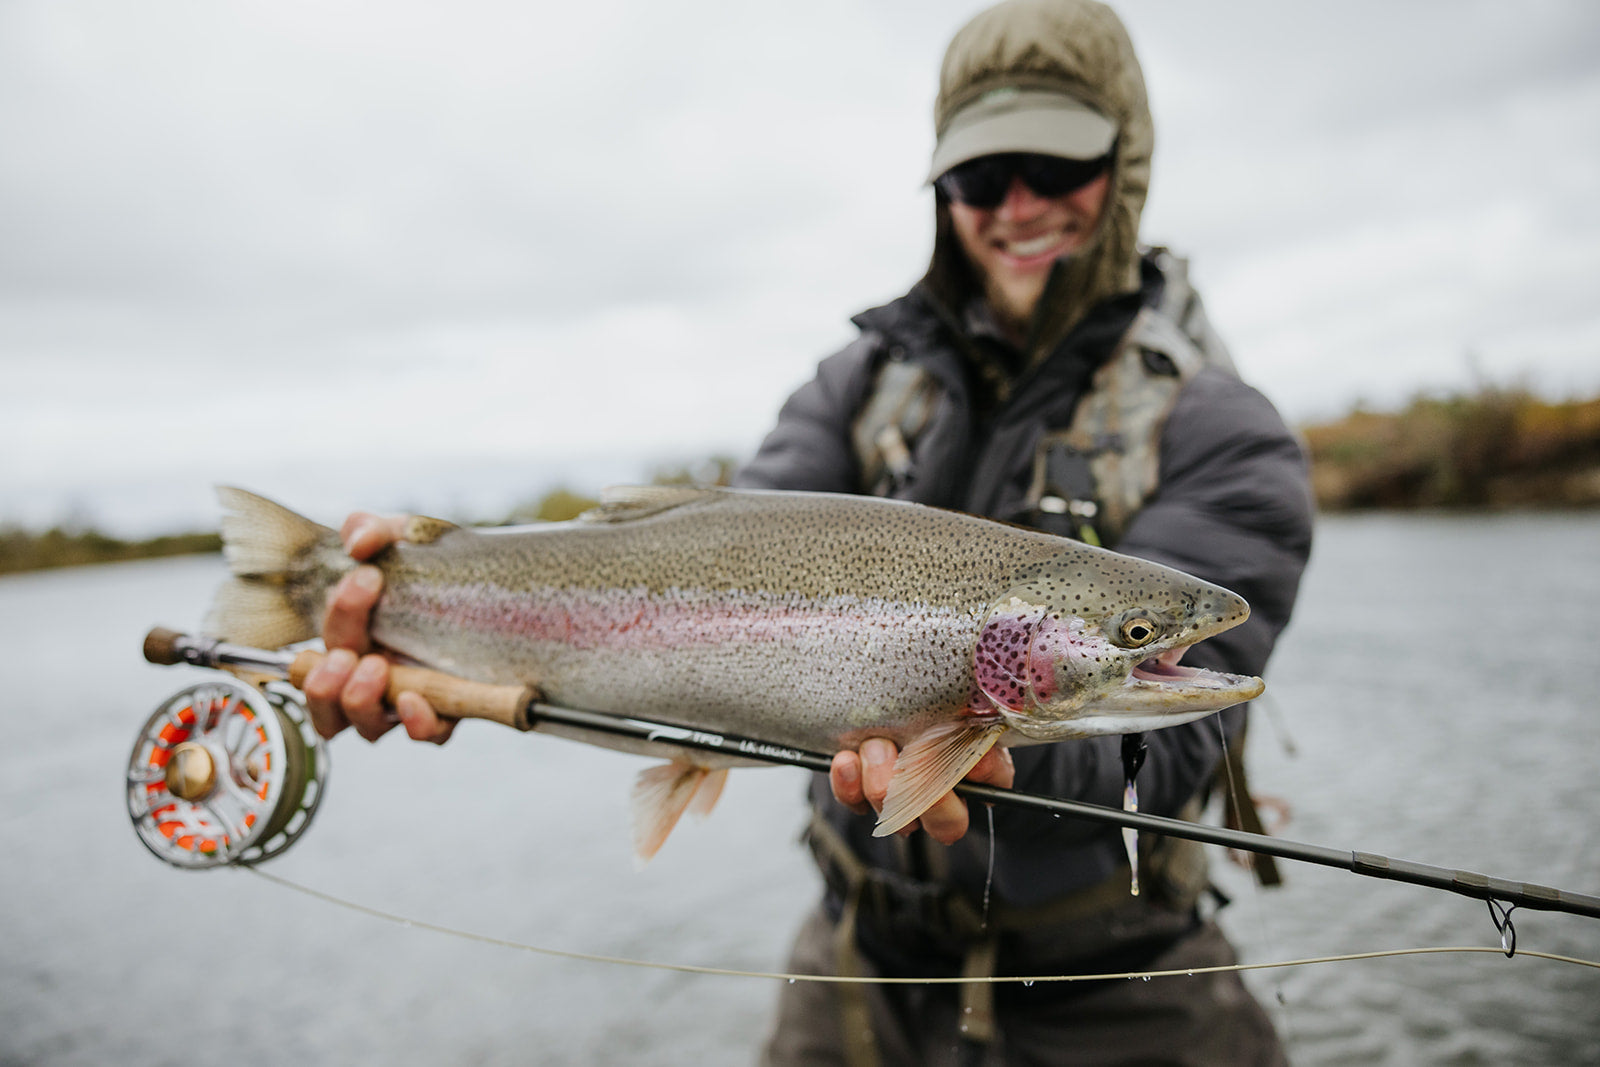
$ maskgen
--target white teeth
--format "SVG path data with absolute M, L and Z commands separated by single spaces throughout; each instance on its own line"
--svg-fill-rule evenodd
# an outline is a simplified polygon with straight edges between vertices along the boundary
M 1048 234 L 1033 239 L 1008 242 L 1005 247 L 1009 254 L 1021 257 L 1028 257 L 1040 254 L 1050 249 L 1061 239 L 1059 234 Z

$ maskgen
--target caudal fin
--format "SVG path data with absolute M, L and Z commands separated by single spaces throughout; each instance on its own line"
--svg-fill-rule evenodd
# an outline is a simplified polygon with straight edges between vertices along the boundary
M 267 499 L 238 488 L 218 486 L 217 493 L 226 511 L 221 524 L 224 555 L 234 576 L 217 591 L 205 625 L 206 633 L 232 641 L 274 649 L 318 635 L 322 595 L 337 573 L 325 570 L 315 557 L 320 546 L 338 547 L 337 533 Z

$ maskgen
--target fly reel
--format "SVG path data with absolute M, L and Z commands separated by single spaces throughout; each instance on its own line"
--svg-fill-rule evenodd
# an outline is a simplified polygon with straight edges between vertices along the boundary
M 221 671 L 163 701 L 148 719 L 133 746 L 127 770 L 127 809 L 141 841 L 159 858 L 175 866 L 193 869 L 260 862 L 281 853 L 305 831 L 322 798 L 328 767 L 327 749 L 312 727 L 300 691 L 280 681 L 252 687 Z

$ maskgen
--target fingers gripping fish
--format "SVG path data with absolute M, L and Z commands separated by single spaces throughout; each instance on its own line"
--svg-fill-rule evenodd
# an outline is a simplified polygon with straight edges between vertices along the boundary
M 1171 569 L 1038 532 L 914 504 L 848 495 L 655 487 L 610 490 L 599 508 L 569 523 L 470 531 L 437 520 L 415 519 L 407 539 L 374 558 L 386 578 L 371 630 L 377 644 L 427 666 L 491 684 L 533 684 L 554 704 L 754 737 L 812 751 L 834 751 L 884 736 L 902 749 L 877 830 L 881 836 L 905 827 L 962 778 L 990 748 L 1149 730 L 1194 719 L 1260 695 L 1261 680 L 1176 666 L 1185 647 L 1243 622 L 1250 609 L 1238 595 Z M 276 647 L 316 636 L 330 587 L 354 565 L 334 532 L 247 491 L 222 488 L 224 549 L 235 577 L 219 592 L 207 628 L 224 639 Z M 673 761 L 643 773 L 634 792 L 636 849 L 646 857 L 658 848 L 684 809 L 714 805 L 726 769 L 742 761 L 691 753 L 665 739 L 642 746 Z M 547 724 L 549 731 L 595 744 L 641 750 L 641 744 Z

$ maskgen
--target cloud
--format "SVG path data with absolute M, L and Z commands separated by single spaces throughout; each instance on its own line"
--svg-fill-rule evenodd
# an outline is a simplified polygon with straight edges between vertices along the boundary
M 245 470 L 337 485 L 355 468 L 455 465 L 429 477 L 462 484 L 467 467 L 533 483 L 586 456 L 746 453 L 820 356 L 850 339 L 849 314 L 902 292 L 927 262 L 931 201 L 922 183 L 939 55 L 977 3 L 825 0 L 799 9 L 710 0 L 667 5 L 622 1 L 553 7 L 509 3 L 177 3 L 150 7 L 17 0 L 0 8 L 0 364 L 0 453 L 30 457 L 0 473 L 0 513 L 43 514 L 66 498 L 126 499 L 106 488 L 154 484 L 193 502 L 195 482 Z M 1144 234 L 1188 252 L 1209 305 L 1245 369 L 1293 417 L 1469 378 L 1468 350 L 1481 372 L 1583 382 L 1582 346 L 1596 335 L 1600 180 L 1600 10 L 1584 3 L 1500 4 L 1193 5 L 1157 0 L 1120 5 L 1144 60 L 1158 126 L 1156 173 Z

